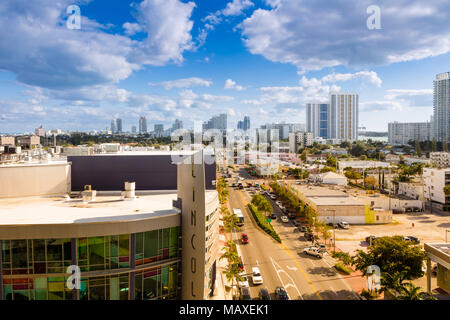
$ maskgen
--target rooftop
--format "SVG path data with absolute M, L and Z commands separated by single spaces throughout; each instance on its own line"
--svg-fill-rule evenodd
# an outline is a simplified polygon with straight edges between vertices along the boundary
M 308 199 L 312 202 L 317 205 L 328 206 L 364 206 L 364 204 L 353 197 L 309 197 Z
M 305 197 L 348 197 L 348 194 L 343 192 L 338 189 L 333 189 L 329 187 L 314 186 L 308 185 L 292 185 L 295 189 L 302 193 Z
M 179 209 L 173 207 L 172 201 L 177 199 L 177 195 L 176 191 L 157 191 L 141 193 L 136 192 L 136 200 L 122 200 L 120 196 L 119 192 L 109 192 L 104 194 L 97 192 L 96 200 L 87 204 L 83 203 L 82 198 L 66 199 L 63 197 L 38 197 L 12 198 L 0 199 L 0 225 L 64 224 L 105 222 L 120 221 L 134 221 L 180 213 Z

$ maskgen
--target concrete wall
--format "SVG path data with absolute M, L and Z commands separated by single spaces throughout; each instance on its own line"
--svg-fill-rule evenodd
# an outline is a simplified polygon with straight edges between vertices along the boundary
M 100 156 L 69 156 L 68 161 L 72 162 L 72 191 L 82 191 L 85 185 L 92 185 L 93 189 L 101 191 L 123 190 L 125 181 L 132 181 L 136 182 L 136 190 L 177 190 L 177 165 L 172 163 L 171 155 L 102 155 Z M 216 180 L 216 163 L 209 165 L 205 163 L 205 179 L 206 189 L 216 189 L 211 181 Z
M 17 166 L 8 166 L 0 167 L 0 198 L 13 197 L 52 195 L 61 195 L 68 194 L 70 191 L 71 171 L 70 164 L 53 164 L 51 165 L 29 165 L 25 166 L 21 165 Z

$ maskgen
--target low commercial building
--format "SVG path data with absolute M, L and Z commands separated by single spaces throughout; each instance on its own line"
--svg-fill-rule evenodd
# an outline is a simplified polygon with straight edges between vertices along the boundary
M 339 170 L 342 174 L 345 168 L 351 167 L 354 171 L 363 172 L 364 170 L 380 168 L 388 168 L 392 165 L 388 162 L 377 161 L 373 161 L 355 160 L 356 161 L 350 160 L 352 161 L 338 161 L 338 166 Z
M 0 136 L 0 145 L 6 145 L 15 146 L 15 138 L 12 136 Z
M 93 147 L 83 146 L 77 146 L 75 147 L 64 147 L 63 146 L 61 155 L 66 156 L 74 156 L 93 155 L 94 153 L 94 149 Z
M 25 149 L 30 149 L 35 148 L 40 146 L 40 137 L 38 136 L 22 136 L 17 138 L 17 144 Z
M 319 174 L 317 176 L 317 182 L 319 182 L 325 184 L 335 185 L 346 186 L 347 184 L 347 179 L 346 177 L 330 171 L 325 173 Z
M 417 182 L 399 182 L 398 185 L 398 194 L 400 194 L 410 198 L 423 201 L 424 199 L 424 188 L 423 183 Z
M 437 286 L 448 294 L 450 294 L 450 243 L 425 243 L 424 248 L 427 255 L 427 289 L 428 293 L 431 293 L 431 261 L 436 262 L 437 264 L 437 269 L 436 273 L 437 281 Z
M 392 222 L 392 211 L 370 206 L 362 201 L 357 197 L 350 196 L 346 193 L 329 187 L 324 187 L 301 185 L 292 185 L 299 199 L 309 205 L 318 212 L 320 220 L 327 223 L 336 223 L 344 221 L 350 224 L 382 224 Z

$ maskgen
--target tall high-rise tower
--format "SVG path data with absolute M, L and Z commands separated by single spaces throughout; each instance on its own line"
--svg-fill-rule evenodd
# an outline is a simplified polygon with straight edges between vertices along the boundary
M 139 120 L 139 134 L 143 134 L 147 133 L 147 121 L 145 116 L 141 116 Z
M 436 80 L 434 80 L 434 99 L 433 106 L 434 104 L 433 117 L 433 136 L 437 141 L 446 142 L 450 141 L 450 72 L 447 72 L 436 75 Z
M 343 141 L 356 141 L 358 138 L 358 129 L 359 107 L 359 99 L 358 94 L 332 93 L 330 96 L 330 119 L 329 117 L 330 125 L 329 138 L 334 139 L 339 139 Z

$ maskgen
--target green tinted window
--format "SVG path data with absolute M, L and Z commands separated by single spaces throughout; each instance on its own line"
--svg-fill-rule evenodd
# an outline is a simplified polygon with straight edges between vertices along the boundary
M 153 257 L 158 255 L 158 230 L 153 230 L 155 231 L 149 231 L 144 233 L 144 258 L 148 258 Z

